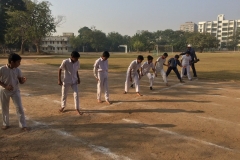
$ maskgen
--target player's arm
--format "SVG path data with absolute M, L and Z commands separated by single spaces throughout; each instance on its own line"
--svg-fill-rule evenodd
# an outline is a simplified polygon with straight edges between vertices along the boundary
M 97 59 L 94 65 L 93 72 L 94 76 L 98 82 L 99 79 L 98 78 L 98 67 L 99 69 L 98 65 L 99 67 L 98 61 Z
M 61 78 L 62 69 L 60 68 L 59 67 L 58 76 L 58 85 L 63 85 Z
M 8 86 L 6 85 L 2 82 L 0 80 L 0 86 L 3 86 L 1 87 L 6 88 Z
M 177 64 L 181 67 L 182 67 L 182 65 L 179 60 L 177 60 Z
M 26 82 L 27 78 L 25 77 L 18 77 L 19 82 L 20 84 L 24 84 Z

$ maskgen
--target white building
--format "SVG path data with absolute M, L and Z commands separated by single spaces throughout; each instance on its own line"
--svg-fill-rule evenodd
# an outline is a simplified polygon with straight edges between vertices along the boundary
M 190 32 L 197 32 L 198 30 L 198 28 L 197 24 L 196 24 L 192 22 L 186 22 L 186 23 L 181 25 L 180 28 L 181 31 Z
M 73 34 L 75 33 L 63 33 L 63 36 L 52 36 L 46 37 L 42 39 L 41 49 L 43 52 L 56 53 L 62 54 L 72 52 L 73 49 L 69 42 L 70 37 L 75 35 Z
M 219 14 L 216 21 L 207 21 L 199 22 L 198 25 L 198 31 L 201 33 L 209 33 L 213 35 L 220 41 L 219 46 L 219 48 L 226 48 L 227 43 L 228 41 L 228 37 L 233 36 L 233 33 L 237 31 L 237 29 L 240 29 L 240 20 L 225 20 L 224 14 Z

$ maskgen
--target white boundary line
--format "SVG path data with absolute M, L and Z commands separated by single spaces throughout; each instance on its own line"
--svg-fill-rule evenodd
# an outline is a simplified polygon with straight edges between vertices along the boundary
M 213 117 L 208 117 L 200 116 L 196 116 L 199 118 L 209 120 L 215 121 L 219 122 L 224 123 L 232 124 L 240 126 L 240 124 L 229 121 L 215 118 Z
M 54 129 L 50 128 L 51 131 L 53 131 L 59 135 L 70 138 L 75 139 L 73 140 L 79 142 L 84 145 L 85 145 L 90 148 L 96 152 L 98 152 L 102 154 L 106 155 L 111 158 L 114 159 L 119 160 L 117 159 L 124 160 L 132 160 L 128 157 L 116 154 L 110 151 L 110 149 L 105 147 L 92 144 L 91 143 L 77 137 L 68 132 L 60 130 L 61 129 Z M 46 123 L 32 120 L 28 118 L 25 118 L 31 121 L 35 124 L 35 126 L 41 125 L 47 127 L 48 129 L 50 125 Z
M 169 87 L 158 90 L 160 91 L 154 92 L 150 92 L 153 93 L 160 93 L 161 91 L 168 90 L 175 87 L 184 85 L 184 83 L 180 83 L 173 85 Z
M 236 151 L 230 148 L 218 145 L 213 143 L 198 139 L 191 137 L 190 137 L 180 134 L 177 133 L 172 131 L 166 130 L 160 128 L 154 127 L 146 127 L 144 128 L 154 129 L 164 133 L 179 137 L 180 138 L 192 141 L 194 141 L 207 145 L 214 146 L 214 147 L 230 151 Z M 134 120 L 126 119 L 121 119 L 124 121 L 129 123 L 142 124 L 139 122 Z

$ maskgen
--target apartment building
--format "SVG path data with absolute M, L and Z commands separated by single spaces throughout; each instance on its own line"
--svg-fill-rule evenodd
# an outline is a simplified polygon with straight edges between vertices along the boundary
M 198 27 L 197 24 L 196 24 L 192 22 L 186 22 L 180 26 L 180 30 L 187 32 L 197 32 L 198 31 Z
M 233 36 L 234 32 L 236 32 L 238 28 L 239 30 L 240 28 L 240 20 L 226 20 L 224 14 L 219 14 L 216 21 L 207 21 L 199 22 L 198 25 L 198 31 L 201 33 L 209 33 L 216 37 L 220 42 L 219 43 L 219 48 L 226 48 L 228 42 L 228 38 L 232 36 Z
M 73 49 L 69 41 L 71 36 L 74 36 L 74 33 L 63 33 L 63 35 L 61 36 L 52 36 L 46 37 L 42 39 L 41 49 L 43 52 L 56 53 L 62 54 L 72 52 Z

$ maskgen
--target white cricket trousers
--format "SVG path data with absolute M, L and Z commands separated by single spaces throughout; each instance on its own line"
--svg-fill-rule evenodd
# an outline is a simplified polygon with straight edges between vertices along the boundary
M 181 72 L 181 78 L 183 78 L 184 72 L 186 68 L 188 79 L 191 80 L 190 67 L 190 65 L 187 65 L 185 69 L 185 67 L 182 67 Z
M 102 72 L 98 72 L 98 78 L 99 80 L 97 84 L 97 99 L 100 100 L 101 100 L 101 93 L 104 92 L 105 94 L 105 100 L 108 101 L 109 101 L 109 96 L 108 81 L 108 72 L 104 71 L 100 71 Z
M 25 115 L 24 112 L 21 100 L 20 91 L 18 90 L 11 92 L 6 90 L 2 88 L 0 88 L 0 103 L 2 111 L 3 126 L 9 126 L 9 110 L 10 96 L 16 108 L 16 110 L 19 122 L 19 127 L 21 128 L 26 127 Z
M 150 85 L 150 87 L 152 87 L 154 80 L 155 76 L 153 74 L 149 73 L 147 73 L 146 76 L 148 77 Z
M 166 72 L 165 73 L 164 69 L 160 69 L 162 70 L 159 70 L 159 72 L 161 75 L 163 79 L 164 83 L 167 83 L 167 79 Z
M 140 88 L 139 90 L 139 78 L 137 73 L 132 73 L 131 77 L 132 76 L 133 83 L 135 83 L 136 92 L 139 92 Z M 128 71 L 126 75 L 125 88 L 125 92 L 128 92 L 129 88 L 132 83 L 130 80 L 130 76 Z
M 64 108 L 66 107 L 67 98 L 68 94 L 68 91 L 70 87 L 72 88 L 73 92 L 74 101 L 75 109 L 80 109 L 79 100 L 78 85 L 79 84 L 67 84 L 63 83 L 62 88 L 62 92 L 61 103 L 61 107 Z

